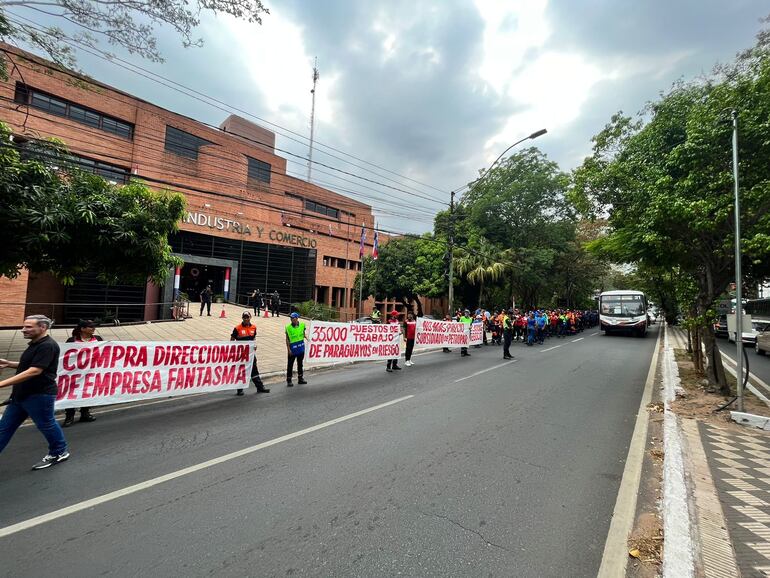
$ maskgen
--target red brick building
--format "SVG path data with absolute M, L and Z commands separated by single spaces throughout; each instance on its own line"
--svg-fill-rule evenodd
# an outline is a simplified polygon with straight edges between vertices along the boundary
M 181 192 L 187 197 L 188 214 L 170 241 L 175 253 L 186 261 L 179 272 L 178 288 L 196 302 L 200 290 L 210 283 L 216 295 L 224 293 L 229 279 L 229 300 L 245 304 L 253 289 L 268 294 L 278 290 L 285 307 L 290 303 L 312 299 L 341 309 L 342 320 L 355 315 L 357 295 L 353 295 L 354 280 L 360 268 L 359 241 L 362 223 L 367 227 L 367 254 L 371 252 L 373 218 L 370 206 L 286 174 L 286 159 L 276 154 L 274 133 L 238 116 L 228 116 L 217 129 L 87 78 L 53 68 L 50 63 L 11 46 L 0 44 L 9 64 L 10 78 L 0 82 L 0 120 L 11 126 L 15 140 L 55 137 L 65 142 L 79 166 L 119 183 L 137 177 L 153 187 Z M 0 278 L 4 304 L 0 311 L 0 326 L 17 325 L 24 313 L 50 312 L 59 322 L 71 322 L 80 317 L 101 317 L 110 313 L 111 304 L 124 304 L 117 316 L 122 320 L 151 320 L 168 316 L 174 293 L 175 271 L 170 271 L 165 286 L 107 286 L 98 282 L 95 275 L 81 275 L 73 286 L 64 287 L 49 275 L 25 272 L 15 280 Z M 382 309 L 393 305 L 383 302 Z

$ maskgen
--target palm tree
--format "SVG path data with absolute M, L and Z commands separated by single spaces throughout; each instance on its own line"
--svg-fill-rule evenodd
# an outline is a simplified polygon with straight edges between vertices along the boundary
M 479 307 L 483 306 L 483 293 L 485 284 L 497 282 L 508 271 L 510 264 L 501 259 L 504 252 L 481 237 L 472 247 L 459 249 L 455 265 L 458 273 L 465 275 L 469 282 L 474 285 L 479 285 Z

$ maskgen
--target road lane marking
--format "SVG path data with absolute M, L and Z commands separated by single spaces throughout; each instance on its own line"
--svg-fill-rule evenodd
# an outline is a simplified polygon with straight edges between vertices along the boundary
M 558 345 L 546 349 L 540 350 L 540 353 L 546 352 L 560 347 L 563 345 Z
M 517 361 L 516 358 L 497 365 L 492 367 L 487 368 L 462 378 L 455 380 L 454 383 L 457 383 L 471 378 L 479 375 L 502 367 Z
M 191 474 L 254 453 L 258 451 L 335 425 L 402 402 L 414 397 L 414 395 L 408 395 L 340 417 L 233 452 L 160 476 L 90 499 L 8 526 L 0 528 L 0 538 L 8 536 L 28 529 L 123 497 Z
M 569 341 L 572 343 L 574 343 L 584 339 L 584 337 L 582 337 Z
M 613 513 L 603 552 L 601 564 L 597 578 L 613 578 L 626 575 L 626 568 L 628 557 L 627 541 L 633 527 L 640 484 L 649 424 L 649 414 L 647 407 L 651 400 L 655 379 L 662 336 L 663 332 L 659 330 L 637 416 Z

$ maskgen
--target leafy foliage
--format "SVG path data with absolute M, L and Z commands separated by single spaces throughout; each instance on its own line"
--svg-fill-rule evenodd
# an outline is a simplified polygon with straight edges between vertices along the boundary
M 423 237 L 404 236 L 393 239 L 379 248 L 379 260 L 373 261 L 369 256 L 365 260 L 363 270 L 363 290 L 364 296 L 374 295 L 378 299 L 389 297 L 395 298 L 410 307 L 414 303 L 417 307 L 418 314 L 422 314 L 422 304 L 419 297 L 440 297 L 447 293 L 447 282 L 445 274 L 444 258 L 446 247 L 444 243 L 436 240 L 431 236 L 427 235 Z M 356 281 L 357 292 L 362 276 L 358 274 Z
M 72 68 L 76 62 L 72 43 L 95 48 L 103 41 L 155 62 L 162 62 L 163 58 L 159 51 L 154 30 L 157 26 L 166 26 L 179 36 L 184 47 L 202 46 L 203 40 L 194 36 L 202 13 L 226 14 L 255 23 L 261 24 L 261 16 L 270 12 L 260 0 L 175 0 L 159 2 L 144 0 L 52 0 L 48 3 L 22 0 L 0 0 L 0 38 L 31 44 L 41 48 L 57 63 Z M 69 38 L 59 26 L 43 27 L 15 20 L 10 26 L 1 10 L 11 7 L 27 7 L 60 20 L 78 25 L 82 31 Z
M 310 300 L 312 301 L 308 301 L 295 303 L 293 305 L 302 317 L 322 321 L 337 321 L 339 318 L 339 312 L 336 308 Z
M 137 181 L 124 186 L 113 185 L 98 176 L 67 167 L 67 153 L 60 144 L 52 143 L 44 155 L 39 151 L 27 151 L 26 157 L 9 141 L 10 131 L 6 125 L 0 124 L 0 184 L 0 205 L 5 208 L 0 214 L 0 274 L 14 278 L 23 267 L 36 272 L 49 272 L 65 283 L 72 283 L 76 274 L 92 270 L 98 271 L 104 282 L 144 283 L 149 278 L 159 283 L 164 283 L 170 267 L 181 263 L 172 256 L 168 237 L 175 229 L 184 212 L 185 202 L 181 195 L 153 191 Z

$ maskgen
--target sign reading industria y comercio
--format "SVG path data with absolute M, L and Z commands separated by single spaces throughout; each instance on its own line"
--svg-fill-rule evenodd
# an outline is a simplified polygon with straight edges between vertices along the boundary
M 251 226 L 232 219 L 208 214 L 200 212 L 188 212 L 182 221 L 185 223 L 220 231 L 233 232 L 248 235 L 252 235 L 252 228 L 258 238 L 263 238 L 264 233 L 270 241 L 307 248 L 316 248 L 318 242 L 314 239 L 297 233 L 292 233 L 280 230 L 272 229 L 266 230 L 264 226 L 257 225 Z

